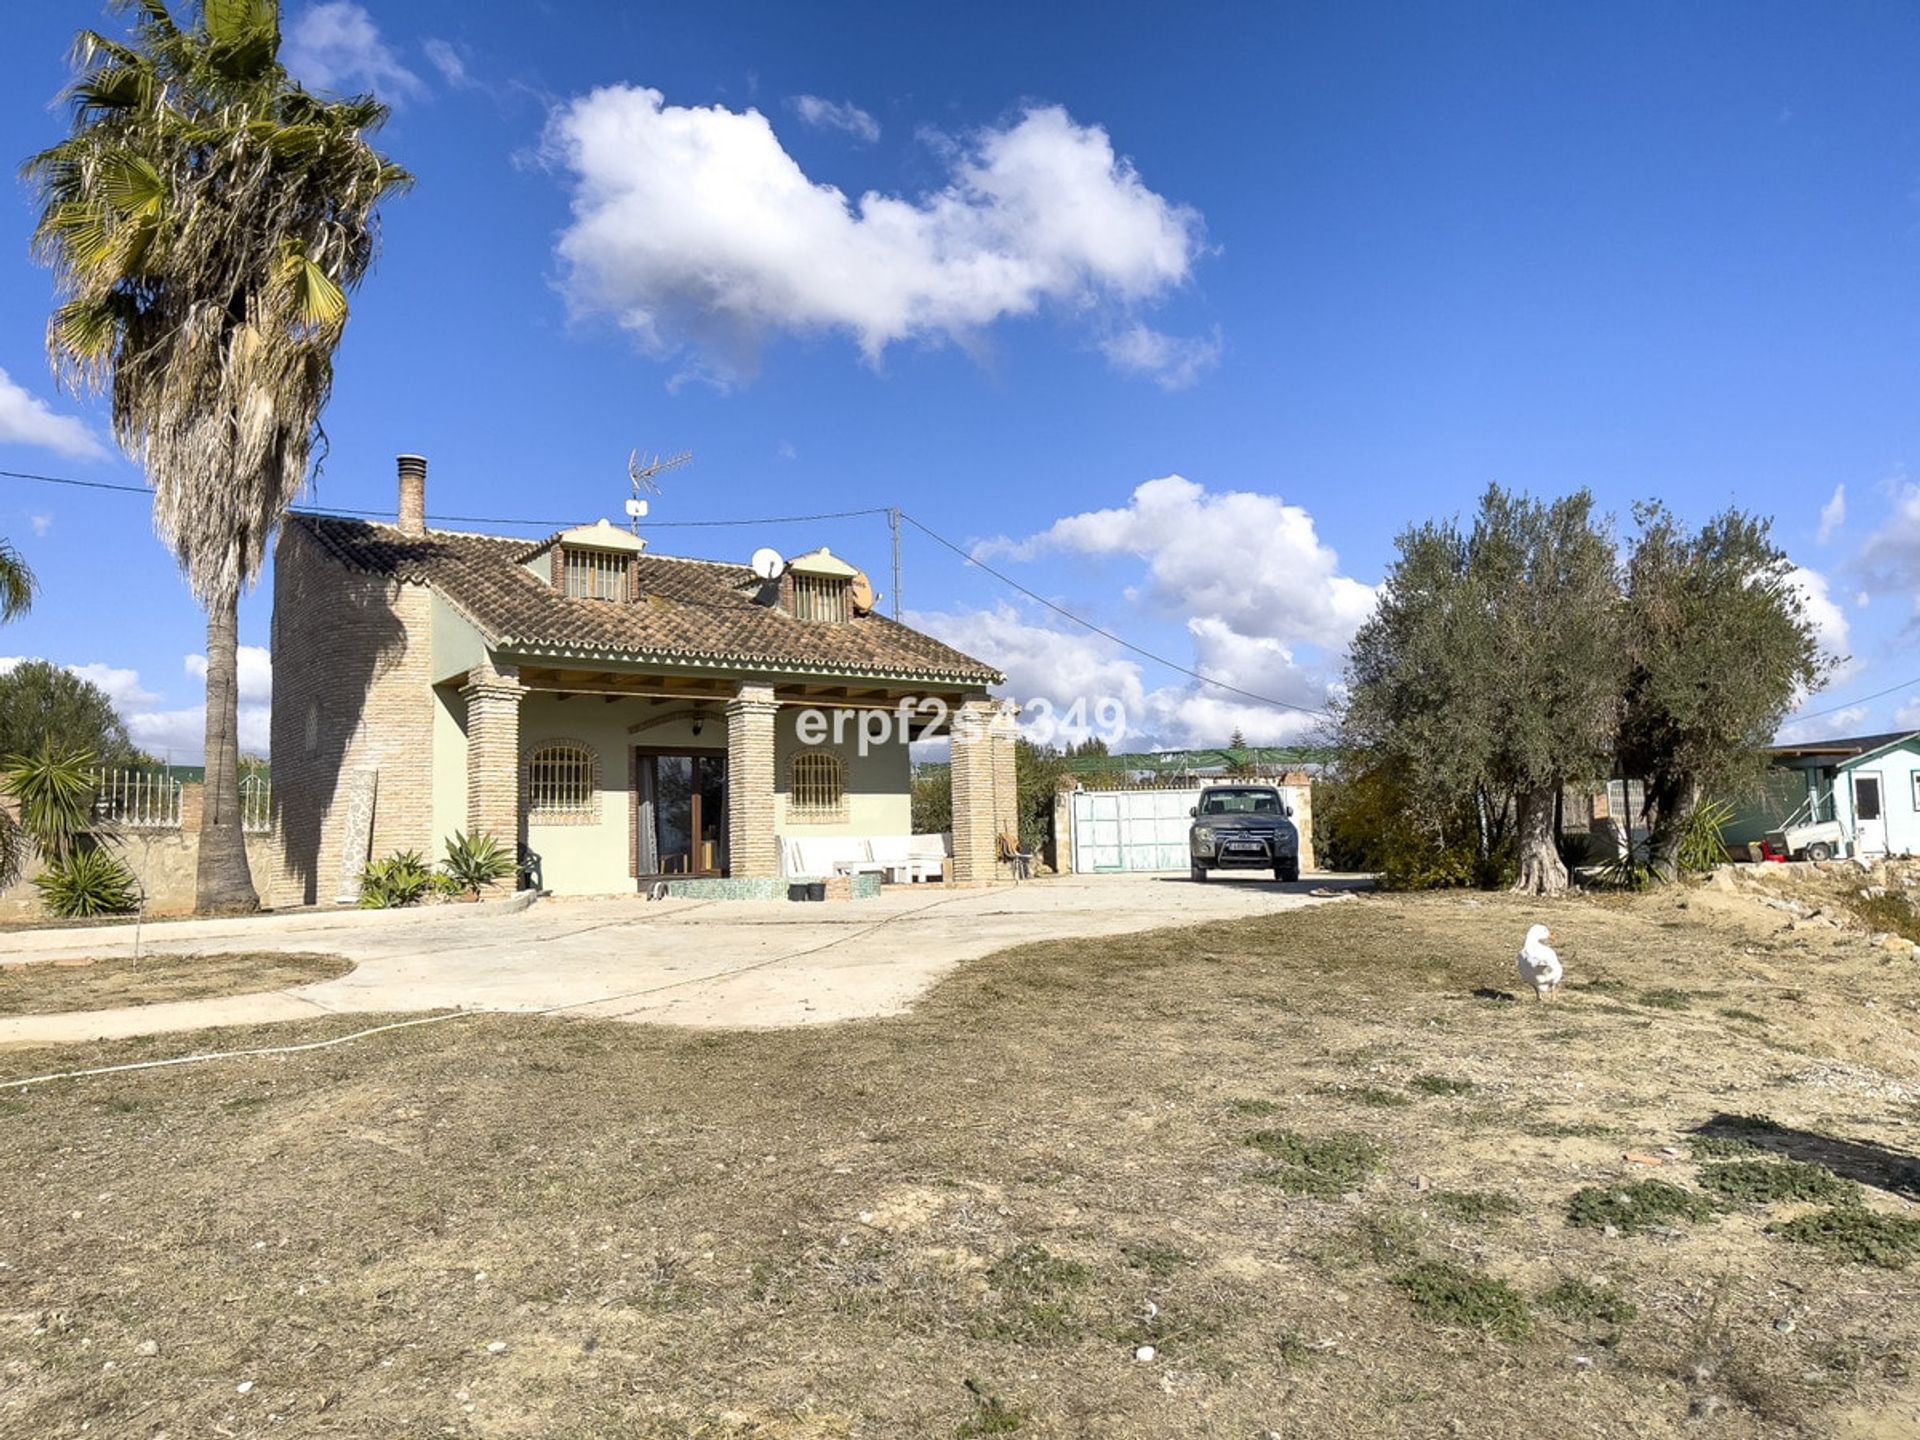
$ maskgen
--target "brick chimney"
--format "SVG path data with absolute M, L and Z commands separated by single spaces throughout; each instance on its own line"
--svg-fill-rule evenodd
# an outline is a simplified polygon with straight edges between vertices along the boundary
M 425 495 L 427 460 L 423 456 L 404 454 L 397 457 L 398 477 L 398 504 L 397 527 L 402 534 L 418 536 L 425 533 Z

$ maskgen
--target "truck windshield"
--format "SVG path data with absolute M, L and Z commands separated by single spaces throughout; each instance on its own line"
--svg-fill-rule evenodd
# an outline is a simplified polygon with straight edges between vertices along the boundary
M 1278 794 L 1270 789 L 1217 789 L 1206 792 L 1199 807 L 1202 815 L 1216 815 L 1253 813 L 1278 815 L 1282 812 Z

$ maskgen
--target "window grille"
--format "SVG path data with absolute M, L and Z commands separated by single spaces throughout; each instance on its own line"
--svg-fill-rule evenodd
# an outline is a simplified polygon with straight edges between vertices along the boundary
M 587 747 L 574 744 L 549 744 L 532 751 L 525 762 L 525 788 L 529 820 L 588 815 L 592 812 L 595 793 L 595 754 Z
M 788 811 L 789 817 L 797 820 L 834 821 L 845 819 L 845 767 L 840 757 L 825 751 L 804 751 L 794 756 L 791 767 L 791 780 Z
M 568 550 L 565 555 L 566 593 L 569 598 L 588 598 L 623 601 L 628 597 L 629 556 L 601 552 Z
M 801 621 L 844 622 L 849 618 L 850 583 L 846 578 L 811 575 L 796 573 L 794 577 L 794 613 Z

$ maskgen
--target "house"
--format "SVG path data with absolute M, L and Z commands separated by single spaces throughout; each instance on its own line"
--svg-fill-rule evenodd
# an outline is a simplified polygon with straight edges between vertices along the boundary
M 1868 808 L 1873 808 L 1873 790 L 1878 788 L 1881 807 L 1895 806 L 1899 785 L 1876 764 L 1859 767 L 1862 760 L 1913 739 L 1906 731 L 1776 745 L 1769 748 L 1770 769 L 1756 784 L 1731 799 L 1736 814 L 1723 831 L 1723 839 L 1737 856 L 1789 821 L 1842 821 L 1849 835 L 1853 834 L 1852 768 L 1881 781 L 1878 787 L 1868 784 Z M 1906 835 L 1905 827 L 1890 823 L 1888 831 Z M 1905 850 L 1920 849 L 1908 839 Z M 1908 803 L 1913 799 L 1910 784 L 1907 788 Z M 1892 853 L 1903 853 L 1897 843 Z
M 781 837 L 907 836 L 911 831 L 909 741 L 950 735 L 954 778 L 952 877 L 974 883 L 999 877 L 998 836 L 1014 829 L 1014 708 L 987 693 L 1004 678 L 993 667 L 877 613 L 864 575 L 823 549 L 760 573 L 746 566 L 656 555 L 644 539 L 601 521 L 537 541 L 426 528 L 426 460 L 408 455 L 399 460 L 398 515 L 392 526 L 297 512 L 286 518 L 275 552 L 272 737 L 274 800 L 292 891 L 310 903 L 354 898 L 366 859 L 410 848 L 433 860 L 456 830 L 520 842 L 537 859 L 542 885 L 563 894 L 627 893 L 655 877 L 708 877 L 771 883 L 781 876 Z
M 1854 854 L 1866 857 L 1920 854 L 1920 733 L 1908 733 L 1841 761 L 1836 768 L 1836 778 L 1831 792 L 1834 815 L 1852 841 Z

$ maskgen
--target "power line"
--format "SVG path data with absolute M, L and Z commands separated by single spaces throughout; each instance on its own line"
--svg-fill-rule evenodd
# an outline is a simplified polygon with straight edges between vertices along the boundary
M 1920 685 L 1920 676 L 1907 681 L 1899 683 L 1868 695 L 1850 700 L 1821 711 L 1791 717 L 1795 723 L 1839 713 L 1841 711 Z
M 886 506 L 813 514 L 746 518 L 668 521 L 649 521 L 646 528 L 712 528 L 804 523 L 888 514 Z M 148 487 L 0 469 L 0 477 L 71 487 L 145 495 L 152 493 Z M 582 523 L 579 519 L 543 519 L 443 514 L 429 514 L 425 518 L 441 522 L 555 528 L 566 528 Z M 311 505 L 298 507 L 310 513 L 353 518 L 381 518 L 391 513 L 384 510 Z
M 1134 643 L 1077 615 L 982 562 L 960 546 L 940 535 L 908 513 L 901 511 L 900 517 L 974 566 L 1031 599 L 1078 625 L 1160 665 L 1222 690 L 1265 704 L 1325 719 L 1332 718 L 1328 713 L 1243 689 L 1167 658 Z

